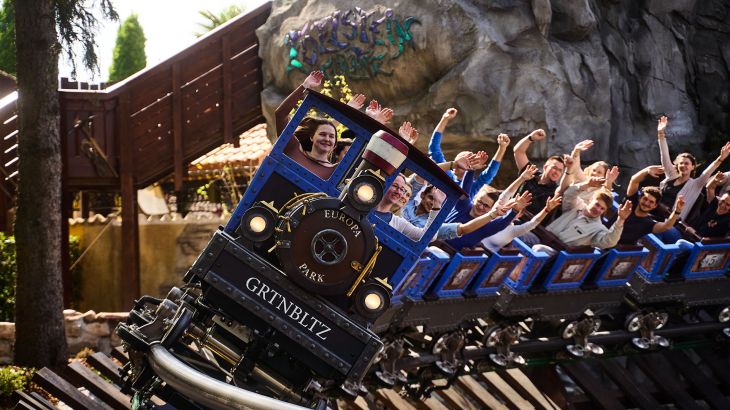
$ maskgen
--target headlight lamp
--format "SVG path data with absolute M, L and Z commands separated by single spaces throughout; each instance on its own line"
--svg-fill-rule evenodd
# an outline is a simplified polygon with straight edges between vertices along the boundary
M 352 207 L 361 212 L 367 212 L 377 205 L 383 197 L 384 185 L 383 180 L 368 170 L 361 173 L 350 182 L 346 190 L 345 201 Z
M 243 215 L 237 232 L 246 239 L 255 242 L 261 242 L 267 240 L 273 233 L 276 219 L 276 215 L 273 209 L 267 204 L 257 203 L 247 210 Z
M 379 317 L 390 305 L 391 292 L 387 285 L 382 283 L 377 279 L 369 278 L 366 283 L 359 286 L 354 296 L 353 305 L 355 311 L 361 316 L 369 320 L 373 321 Z

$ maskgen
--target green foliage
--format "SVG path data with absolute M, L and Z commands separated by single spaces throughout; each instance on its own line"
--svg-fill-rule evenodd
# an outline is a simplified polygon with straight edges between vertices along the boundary
M 15 26 L 14 17 L 15 19 L 14 2 L 11 0 L 4 0 L 2 4 L 2 9 L 0 9 L 0 70 L 15 75 L 17 74 L 16 63 L 16 57 Z
M 237 5 L 231 5 L 216 14 L 215 14 L 208 10 L 202 10 L 198 12 L 206 21 L 198 24 L 202 30 L 201 32 L 195 32 L 194 34 L 199 37 L 221 25 L 227 21 L 244 12 L 245 8 Z
M 78 309 L 81 298 L 81 292 L 82 288 L 81 284 L 82 280 L 82 274 L 81 265 L 77 264 L 70 272 L 71 282 L 72 283 L 70 299 L 71 308 Z M 71 266 L 79 259 L 81 252 L 80 240 L 77 236 L 71 235 L 69 237 L 69 258 Z
M 122 24 L 118 30 L 115 47 L 113 53 L 113 60 L 109 75 L 109 81 L 120 81 L 145 68 L 146 64 L 145 44 L 146 40 L 143 30 L 139 23 L 137 14 L 131 14 Z
M 84 66 L 89 70 L 98 72 L 98 60 L 96 52 L 96 33 L 98 29 L 98 21 L 92 7 L 100 7 L 100 15 L 111 20 L 118 20 L 118 16 L 110 0 L 99 0 L 88 4 L 87 0 L 55 0 L 55 18 L 58 30 L 58 36 L 66 55 L 72 66 L 72 76 L 76 77 L 76 53 L 74 45 L 80 44 L 83 57 L 82 61 Z
M 0 231 L 0 321 L 14 321 L 15 313 L 15 286 L 17 273 L 16 258 L 16 250 L 14 236 L 7 236 Z
M 17 272 L 16 257 L 16 246 L 14 236 L 7 236 L 0 231 L 0 321 L 14 321 L 15 317 L 15 292 Z M 72 305 L 77 305 L 80 295 L 80 284 L 81 272 L 80 265 L 77 265 L 75 269 L 71 272 L 71 277 L 74 284 L 71 297 L 71 301 Z M 78 237 L 74 236 L 69 236 L 70 259 L 72 263 L 80 256 L 80 242 Z
M 354 95 L 350 88 L 344 75 L 335 75 L 332 80 L 325 80 L 322 85 L 322 89 L 318 92 L 322 94 L 347 104 Z M 313 109 L 307 115 L 330 117 Z M 343 124 L 338 123 L 337 129 L 338 135 L 347 129 Z M 289 113 L 289 117 L 291 117 L 301 104 L 302 100 L 299 100 L 293 110 Z
M 321 93 L 339 101 L 347 104 L 353 96 L 353 93 L 348 84 L 344 75 L 335 75 L 332 80 L 325 80 L 322 88 Z M 347 128 L 342 124 L 337 122 L 337 132 L 340 136 Z
M 32 377 L 35 371 L 32 369 L 13 366 L 7 366 L 3 367 L 0 367 L 0 399 L 8 399 L 15 390 L 24 390 L 28 388 L 31 382 Z

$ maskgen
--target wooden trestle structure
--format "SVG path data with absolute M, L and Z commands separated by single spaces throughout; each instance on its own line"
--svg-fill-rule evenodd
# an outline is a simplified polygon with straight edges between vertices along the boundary
M 727 343 L 679 350 L 667 350 L 646 354 L 630 354 L 626 356 L 586 360 L 519 369 L 488 369 L 482 372 L 458 376 L 451 385 L 433 391 L 428 398 L 414 400 L 396 390 L 382 388 L 352 402 L 338 401 L 332 408 L 347 410 L 393 409 L 427 410 L 530 409 L 548 410 L 563 409 L 643 409 L 666 408 L 695 409 L 730 409 L 730 376 L 726 370 L 730 364 L 730 352 Z M 120 366 L 128 361 L 127 354 L 118 348 L 110 352 L 113 359 L 103 353 L 95 353 L 82 362 L 74 361 L 57 373 L 45 367 L 34 374 L 33 381 L 47 393 L 75 409 L 131 409 L 131 397 L 121 392 Z M 47 410 L 62 408 L 50 401 L 48 395 L 18 390 L 15 394 L 16 408 Z M 152 399 L 161 409 L 197 409 L 172 391 L 164 390 Z
M 139 240 L 136 191 L 154 182 L 173 175 L 176 189 L 181 190 L 187 163 L 225 142 L 235 143 L 239 133 L 265 121 L 262 114 L 260 95 L 262 88 L 261 61 L 258 56 L 259 44 L 254 30 L 265 23 L 272 9 L 269 2 L 238 17 L 204 36 L 191 46 L 166 60 L 104 90 L 59 90 L 61 113 L 60 123 L 63 161 L 63 199 L 62 210 L 65 219 L 70 216 L 73 193 L 88 190 L 120 191 L 122 200 L 122 264 L 124 275 L 121 291 L 116 294 L 126 306 L 139 296 Z M 14 103 L 0 108 L 0 182 L 0 230 L 9 231 L 8 210 L 13 207 L 17 172 L 17 117 Z

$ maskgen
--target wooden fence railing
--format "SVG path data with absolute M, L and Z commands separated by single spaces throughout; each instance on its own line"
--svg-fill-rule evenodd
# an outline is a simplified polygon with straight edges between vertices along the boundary
M 265 23 L 271 11 L 271 1 L 226 23 L 201 38 L 191 46 L 166 60 L 107 88 L 91 86 L 76 87 L 76 83 L 62 81 L 59 97 L 61 110 L 60 121 L 63 162 L 63 212 L 69 217 L 72 192 L 88 190 L 109 190 L 122 192 L 122 240 L 123 270 L 130 276 L 123 281 L 120 297 L 129 305 L 139 293 L 139 262 L 136 190 L 173 174 L 176 188 L 181 189 L 187 163 L 224 142 L 238 142 L 234 136 L 264 121 L 261 107 L 262 75 L 255 30 Z M 17 171 L 17 137 L 16 104 L 12 102 L 0 107 L 0 230 L 9 231 L 8 210 L 14 206 Z

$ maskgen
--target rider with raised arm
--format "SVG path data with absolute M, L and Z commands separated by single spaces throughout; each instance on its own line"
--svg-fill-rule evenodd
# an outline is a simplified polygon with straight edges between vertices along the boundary
M 546 161 L 542 168 L 542 172 L 538 172 L 535 178 L 525 182 L 519 189 L 518 192 L 530 191 L 533 196 L 533 203 L 525 209 L 533 215 L 542 210 L 545 206 L 548 197 L 554 196 L 558 187 L 558 183 L 562 175 L 565 168 L 563 158 L 559 156 L 551 156 Z M 532 142 L 542 140 L 546 137 L 545 131 L 541 129 L 537 129 L 519 141 L 514 148 L 514 157 L 517 168 L 521 173 L 531 162 L 527 155 L 527 151 Z

